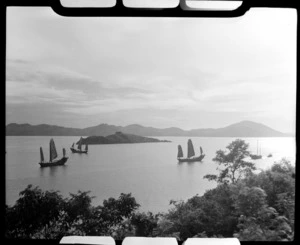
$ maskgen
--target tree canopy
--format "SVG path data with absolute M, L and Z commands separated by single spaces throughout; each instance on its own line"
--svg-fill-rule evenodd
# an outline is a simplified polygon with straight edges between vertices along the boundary
M 118 199 L 112 198 L 103 201 L 103 205 L 96 206 L 92 206 L 90 192 L 84 192 L 78 191 L 78 194 L 70 194 L 70 197 L 63 199 L 58 191 L 42 191 L 40 188 L 30 185 L 20 193 L 20 197 L 13 207 L 6 206 L 6 214 L 5 219 L 6 227 L 5 236 L 8 238 L 44 238 L 59 239 L 65 235 L 110 235 L 129 218 L 139 206 L 134 197 L 129 194 L 121 194 Z
M 219 175 L 213 175 L 209 174 L 204 176 L 205 179 L 216 181 L 219 183 L 223 183 L 227 184 L 231 183 L 235 183 L 252 172 L 252 171 L 256 169 L 254 163 L 246 161 L 245 158 L 251 154 L 248 150 L 249 144 L 245 143 L 245 140 L 237 139 L 229 144 L 227 147 L 228 151 L 218 150 L 215 157 L 213 161 L 217 162 L 222 168 L 218 168 L 219 172 Z

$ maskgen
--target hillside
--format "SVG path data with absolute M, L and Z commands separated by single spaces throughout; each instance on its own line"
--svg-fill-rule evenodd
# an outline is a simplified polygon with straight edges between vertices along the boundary
M 105 136 L 103 137 L 115 134 L 117 132 L 122 132 L 125 134 L 132 134 L 142 136 L 187 136 L 210 137 L 287 137 L 292 135 L 283 133 L 275 130 L 263 124 L 250 121 L 243 121 L 238 123 L 233 124 L 226 127 L 214 129 L 212 128 L 203 129 L 183 130 L 182 129 L 173 127 L 162 129 L 151 127 L 145 127 L 140 125 L 134 124 L 123 127 L 105 124 L 100 124 L 96 126 L 81 129 L 75 128 L 70 128 L 44 124 L 39 125 L 21 124 L 12 123 L 6 126 L 6 135 L 9 136 Z
M 84 138 L 82 138 L 82 144 L 94 145 L 97 144 L 113 144 L 132 143 L 141 143 L 160 142 L 169 142 L 171 141 L 164 140 L 160 140 L 152 138 L 145 137 L 131 134 L 125 134 L 121 132 L 116 132 L 115 134 L 104 137 L 105 136 L 91 136 Z M 77 145 L 79 142 L 78 140 Z

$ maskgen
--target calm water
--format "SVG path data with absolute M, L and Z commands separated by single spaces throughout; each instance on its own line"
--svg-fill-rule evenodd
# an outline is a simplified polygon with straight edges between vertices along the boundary
M 6 138 L 6 203 L 11 206 L 18 198 L 18 194 L 30 184 L 38 186 L 44 190 L 59 190 L 65 197 L 70 193 L 75 193 L 79 190 L 84 191 L 91 191 L 91 195 L 96 196 L 92 204 L 102 204 L 103 200 L 111 197 L 118 198 L 121 193 L 131 193 L 141 205 L 140 211 L 168 211 L 170 200 L 185 200 L 197 194 L 202 195 L 206 190 L 216 187 L 215 183 L 203 179 L 203 175 L 216 173 L 217 164 L 212 161 L 217 150 L 224 148 L 236 138 L 178 137 L 157 137 L 155 138 L 171 140 L 172 143 L 117 144 L 113 145 L 90 145 L 88 154 L 72 154 L 69 149 L 72 143 L 78 141 L 79 137 L 53 137 L 59 155 L 62 156 L 62 147 L 66 148 L 69 159 L 65 166 L 61 166 L 49 168 L 40 168 L 39 163 L 39 146 L 43 147 L 45 159 L 49 159 L 49 137 L 40 136 L 36 137 L 11 136 Z M 295 138 L 259 138 L 263 159 L 255 161 L 258 168 L 268 168 L 273 162 L 285 157 L 295 164 Z M 177 154 L 177 145 L 181 144 L 186 155 L 187 138 L 192 138 L 197 156 L 200 152 L 199 148 L 201 145 L 206 155 L 202 163 L 178 163 L 176 158 Z M 255 154 L 257 150 L 257 138 L 245 138 L 246 143 L 250 143 L 250 150 Z M 270 158 L 265 157 L 270 153 L 274 155 Z

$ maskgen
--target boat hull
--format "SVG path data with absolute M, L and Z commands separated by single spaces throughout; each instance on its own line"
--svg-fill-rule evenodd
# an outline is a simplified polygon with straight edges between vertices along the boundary
M 57 166 L 61 166 L 65 164 L 67 162 L 68 158 L 69 157 L 64 157 L 58 160 L 55 160 L 51 162 L 41 162 L 39 163 L 41 167 L 48 167 Z
M 71 153 L 82 153 L 86 154 L 89 152 L 86 150 L 80 150 L 82 151 L 72 148 L 69 149 L 73 152 Z
M 251 159 L 253 160 L 262 159 L 262 156 L 260 155 L 250 155 Z
M 178 161 L 181 162 L 198 162 L 202 161 L 205 156 L 205 154 L 203 155 L 198 156 L 200 157 L 190 158 L 178 158 Z

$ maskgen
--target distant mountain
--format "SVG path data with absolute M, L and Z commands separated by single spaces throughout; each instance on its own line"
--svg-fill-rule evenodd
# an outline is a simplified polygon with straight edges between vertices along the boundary
M 28 136 L 60 136 L 58 135 L 67 136 L 72 136 L 76 135 L 80 136 L 83 129 L 69 128 L 54 125 L 42 124 L 38 125 L 22 124 L 11 123 L 6 126 L 6 135 L 17 136 L 23 136 L 21 135 Z
M 189 132 L 193 135 L 198 135 L 212 137 L 285 137 L 290 136 L 290 135 L 277 131 L 263 124 L 250 121 L 243 121 L 238 123 L 227 126 L 227 127 L 215 129 L 200 129 L 192 130 Z
M 129 134 L 125 134 L 121 132 L 116 132 L 115 134 L 109 135 L 105 137 L 103 136 L 91 136 L 84 138 L 82 138 L 82 144 L 94 145 L 97 144 L 113 144 L 132 143 L 140 143 L 159 142 L 169 142 L 171 141 L 164 140 L 160 140 L 153 138 L 145 137 L 137 135 Z M 78 140 L 77 145 L 79 142 Z
M 249 121 L 243 121 L 238 123 L 227 126 L 228 127 L 214 129 L 212 128 L 201 129 L 185 130 L 173 127 L 162 129 L 151 127 L 146 127 L 136 124 L 129 125 L 124 127 L 105 124 L 101 124 L 97 126 L 80 129 L 76 128 L 70 128 L 44 124 L 39 125 L 21 124 L 11 123 L 6 126 L 6 135 L 9 136 L 105 136 L 112 135 L 118 132 L 122 132 L 125 134 L 132 134 L 142 136 L 188 136 L 211 137 L 284 137 L 293 136 L 293 135 L 280 132 L 260 123 Z

